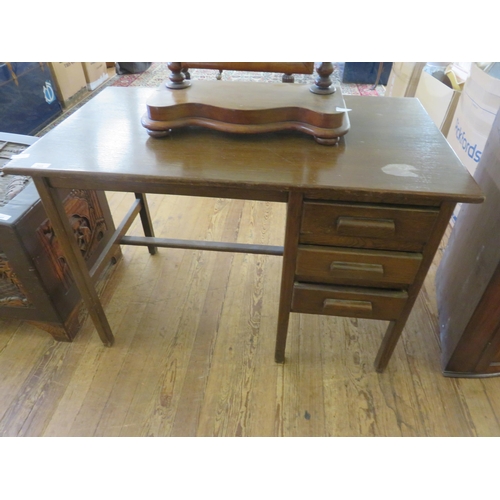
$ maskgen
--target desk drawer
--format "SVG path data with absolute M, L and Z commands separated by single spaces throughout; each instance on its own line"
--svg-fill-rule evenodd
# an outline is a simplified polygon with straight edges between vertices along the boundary
M 394 320 L 398 318 L 408 298 L 407 292 L 400 290 L 379 290 L 375 289 L 320 285 L 295 283 L 291 309 L 293 312 L 352 317 L 383 320 Z
M 409 251 L 421 251 L 431 232 L 440 210 L 432 208 L 408 207 L 360 204 L 334 203 L 307 201 L 304 205 L 300 234 L 300 243 L 366 248 L 372 248 Z
M 418 253 L 411 253 L 343 248 L 312 246 L 299 245 L 296 267 L 296 280 L 301 281 L 307 281 L 342 284 L 370 286 L 409 285 L 413 282 L 422 260 L 422 255 Z

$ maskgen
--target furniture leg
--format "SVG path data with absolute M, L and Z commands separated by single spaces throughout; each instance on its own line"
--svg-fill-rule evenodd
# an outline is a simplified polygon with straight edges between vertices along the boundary
M 136 199 L 140 200 L 141 204 L 140 216 L 145 236 L 148 237 L 154 237 L 154 231 L 151 219 L 148 205 L 147 200 L 145 194 L 141 193 L 135 193 Z M 149 254 L 153 255 L 157 253 L 157 247 L 152 245 L 148 245 Z
M 183 70 L 181 62 L 168 62 L 168 67 L 171 72 L 169 76 L 169 80 L 165 84 L 167 88 L 174 89 L 182 89 L 191 86 L 191 81 L 185 78 L 185 74 L 183 74 Z
M 406 318 L 398 318 L 398 320 L 390 322 L 379 350 L 374 364 L 377 372 L 382 373 L 387 365 L 390 359 L 398 341 L 406 323 Z
M 82 306 L 80 302 L 74 309 L 66 320 L 67 321 L 62 321 L 58 324 L 47 322 L 33 321 L 29 321 L 29 323 L 37 327 L 50 333 L 54 340 L 61 342 L 72 342 L 76 336 L 81 326 L 79 319 L 79 314 Z
M 275 361 L 279 363 L 284 363 L 285 359 L 285 352 L 289 321 L 290 311 L 293 293 L 294 279 L 299 238 L 303 196 L 302 193 L 292 191 L 289 195 L 287 210 L 284 250 L 278 318 L 277 334 L 275 352 Z
M 385 369 L 391 357 L 412 309 L 442 238 L 455 207 L 455 203 L 449 202 L 444 202 L 441 206 L 440 212 L 433 229 L 432 234 L 424 248 L 422 262 L 416 275 L 413 283 L 408 291 L 408 299 L 399 317 L 396 321 L 391 321 L 378 352 L 375 362 L 376 371 L 380 373 Z
M 79 291 L 100 337 L 104 345 L 111 346 L 115 340 L 97 293 L 94 287 L 85 262 L 77 243 L 73 235 L 73 231 L 70 224 L 62 202 L 59 197 L 56 189 L 50 186 L 48 178 L 44 177 L 35 178 L 33 179 L 46 212 L 51 222 L 66 260 Z
M 321 62 L 319 66 L 317 66 L 316 70 L 318 74 L 314 84 L 310 87 L 310 91 L 316 94 L 325 95 L 331 94 L 335 93 L 336 89 L 332 82 L 330 77 L 333 72 L 334 68 L 332 62 Z
M 380 81 L 381 76 L 383 69 L 383 62 L 379 62 L 379 65 L 377 73 L 376 80 L 374 84 L 371 88 L 371 90 L 375 90 Z

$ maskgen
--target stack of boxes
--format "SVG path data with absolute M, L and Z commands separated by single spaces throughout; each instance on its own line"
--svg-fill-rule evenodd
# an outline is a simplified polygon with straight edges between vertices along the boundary
M 89 91 L 92 91 L 99 87 L 102 83 L 108 79 L 106 63 L 102 62 L 51 62 L 49 64 L 54 80 L 58 97 L 64 107 L 70 106 L 74 100 Z

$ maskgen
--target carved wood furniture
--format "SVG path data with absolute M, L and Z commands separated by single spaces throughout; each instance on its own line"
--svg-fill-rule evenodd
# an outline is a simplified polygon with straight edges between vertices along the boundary
M 30 159 L 18 159 L 5 168 L 12 173 L 22 174 L 30 171 L 33 162 L 51 163 L 32 172 L 37 187 L 98 332 L 105 345 L 112 345 L 114 336 L 74 239 L 68 236 L 72 231 L 55 189 L 74 187 L 137 192 L 137 200 L 111 240 L 116 244 L 148 245 L 153 253 L 156 247 L 175 247 L 283 255 L 275 360 L 283 363 L 290 312 L 349 316 L 390 321 L 375 363 L 378 372 L 385 368 L 400 336 L 456 203 L 463 202 L 480 203 L 483 194 L 417 100 L 345 96 L 353 127 L 336 148 L 327 148 L 294 131 L 239 136 L 202 128 L 179 131 L 162 140 L 150 138 L 140 122 L 150 90 L 135 88 L 107 88 L 30 148 Z M 288 204 L 284 247 L 172 240 L 154 237 L 143 192 L 283 202 Z M 124 235 L 137 213 L 142 213 L 146 237 Z
M 29 181 L 25 188 L 0 208 L 0 317 L 27 320 L 48 331 L 56 340 L 71 341 L 79 330 L 79 313 L 82 301 L 51 224 L 46 215 L 33 182 Z M 59 190 L 79 251 L 88 267 L 95 266 L 114 231 L 114 226 L 104 193 L 79 189 Z M 0 154 L 8 149 L 20 155 L 31 144 L 36 143 L 36 137 L 0 133 Z M 115 261 L 122 254 L 117 247 L 114 254 L 97 265 L 98 269 L 94 277 L 95 282 L 112 257 Z
M 285 72 L 289 82 L 292 71 L 312 74 L 313 63 L 179 63 L 168 63 L 171 70 L 170 78 L 147 100 L 146 112 L 142 119 L 142 123 L 152 137 L 164 137 L 174 129 L 196 125 L 222 131 L 244 134 L 264 133 L 285 130 L 298 130 L 314 136 L 317 142 L 324 145 L 335 145 L 349 129 L 349 118 L 340 89 L 334 87 L 330 78 L 333 68 L 332 63 L 323 63 L 317 67 L 318 77 L 313 85 L 282 83 L 266 83 L 231 81 L 191 81 L 186 77 L 187 67 L 227 69 L 242 69 Z
M 485 202 L 478 206 L 462 206 L 436 275 L 436 291 L 440 324 L 440 333 L 442 348 L 442 367 L 445 375 L 459 377 L 482 377 L 500 375 L 500 171 L 500 114 L 498 114 L 482 154 L 481 159 L 474 176 L 486 196 Z

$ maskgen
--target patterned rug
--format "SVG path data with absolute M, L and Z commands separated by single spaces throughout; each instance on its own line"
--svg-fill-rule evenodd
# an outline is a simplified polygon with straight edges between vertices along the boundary
M 83 94 L 82 98 L 75 103 L 53 122 L 35 135 L 39 137 L 44 135 L 67 118 L 96 95 L 109 86 L 124 87 L 144 87 L 155 88 L 162 84 L 167 79 L 170 72 L 166 62 L 154 62 L 146 71 L 136 74 L 117 75 L 107 80 L 97 89 L 88 95 Z M 372 85 L 364 84 L 342 84 L 342 77 L 345 63 L 340 63 L 334 63 L 334 71 L 331 77 L 334 85 L 340 88 L 343 95 L 357 95 L 380 96 L 386 94 L 384 85 L 378 85 L 374 90 Z M 232 71 L 223 71 L 221 80 L 237 80 L 271 82 L 281 82 L 282 73 L 274 73 Z M 218 74 L 218 70 L 206 70 L 194 69 L 190 71 L 192 79 L 215 79 Z M 295 75 L 295 83 L 314 83 L 315 75 Z

